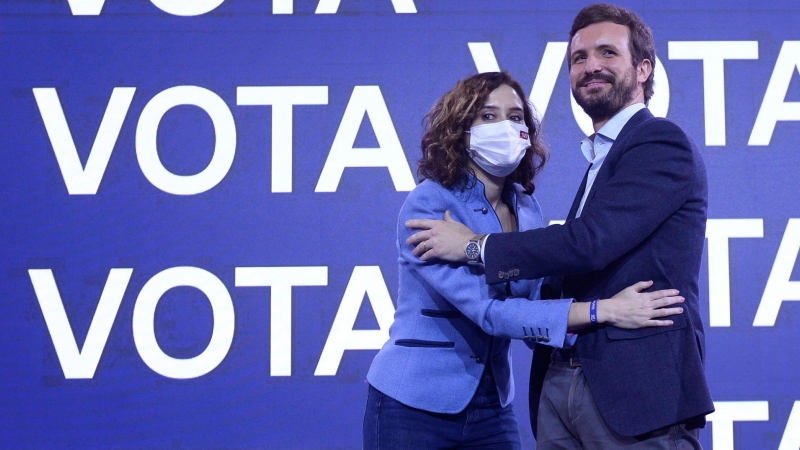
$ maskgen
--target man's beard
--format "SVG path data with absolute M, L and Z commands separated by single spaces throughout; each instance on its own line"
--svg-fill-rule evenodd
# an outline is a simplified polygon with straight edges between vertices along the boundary
M 607 82 L 611 84 L 611 89 L 606 93 L 601 95 L 595 94 L 584 97 L 579 89 L 573 89 L 572 92 L 575 99 L 589 117 L 596 121 L 610 118 L 625 107 L 634 96 L 637 86 L 635 76 L 635 71 L 633 68 L 621 79 L 617 79 L 613 74 L 599 73 L 585 76 L 577 85 L 582 86 L 593 80 L 599 80 Z

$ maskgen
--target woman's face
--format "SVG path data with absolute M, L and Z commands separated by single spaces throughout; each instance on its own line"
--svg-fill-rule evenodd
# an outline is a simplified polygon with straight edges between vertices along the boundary
M 525 126 L 523 101 L 514 89 L 508 85 L 503 84 L 488 94 L 485 104 L 478 111 L 476 116 L 471 125 L 473 127 L 506 121 Z M 493 173 L 500 173 L 496 170 L 490 168 L 488 173 L 484 167 L 471 158 L 469 162 L 470 167 L 477 173 L 483 173 L 486 177 L 490 177 L 489 172 Z M 467 149 L 471 148 L 472 133 L 465 133 L 466 140 L 465 144 Z M 505 178 L 505 175 L 491 175 L 495 177 Z
M 479 109 L 478 113 L 471 126 L 498 122 L 506 120 L 524 125 L 524 113 L 522 100 L 514 89 L 507 85 L 501 85 L 489 94 L 484 105 Z
M 514 89 L 505 84 L 500 86 L 489 94 L 484 105 L 479 110 L 471 126 L 472 127 L 483 124 L 499 122 L 506 120 L 524 125 L 524 113 L 522 100 Z M 470 134 L 466 133 L 466 148 L 470 148 Z

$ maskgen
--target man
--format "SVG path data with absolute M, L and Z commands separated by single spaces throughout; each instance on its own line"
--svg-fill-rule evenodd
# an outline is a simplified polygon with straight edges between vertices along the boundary
M 581 148 L 591 165 L 579 189 L 565 224 L 519 233 L 505 233 L 479 237 L 455 221 L 410 220 L 406 226 L 424 229 L 407 240 L 422 259 L 438 258 L 450 261 L 476 260 L 484 264 L 488 283 L 552 276 L 547 283 L 557 287 L 562 297 L 585 301 L 604 298 L 640 280 L 653 279 L 653 289 L 677 288 L 686 299 L 683 314 L 671 317 L 673 326 L 632 330 L 598 326 L 581 331 L 575 339 L 567 339 L 564 349 L 551 352 L 537 346 L 531 371 L 531 421 L 540 449 L 671 448 L 700 448 L 696 433 L 713 407 L 703 370 L 704 333 L 699 312 L 698 276 L 704 241 L 707 203 L 706 175 L 700 152 L 682 130 L 672 122 L 654 117 L 644 106 L 653 94 L 654 43 L 650 29 L 633 12 L 601 3 L 583 8 L 575 18 L 570 35 L 568 63 L 573 96 L 593 121 L 595 133 L 582 142 Z

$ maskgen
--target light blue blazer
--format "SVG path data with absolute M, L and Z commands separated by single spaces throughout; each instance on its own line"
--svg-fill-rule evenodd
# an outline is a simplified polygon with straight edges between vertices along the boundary
M 564 343 L 571 300 L 539 300 L 540 279 L 514 281 L 488 286 L 481 265 L 446 264 L 439 260 L 424 262 L 412 254 L 413 247 L 404 242 L 415 231 L 406 228 L 405 221 L 414 218 L 441 219 L 448 209 L 454 218 L 479 234 L 503 232 L 499 219 L 485 197 L 483 184 L 470 175 L 472 186 L 463 191 L 450 189 L 430 180 L 423 181 L 408 196 L 399 214 L 397 229 L 397 244 L 399 255 L 399 288 L 396 311 L 388 340 L 374 359 L 367 376 L 369 383 L 383 393 L 408 406 L 438 413 L 459 413 L 466 407 L 474 395 L 486 364 L 491 365 L 501 402 L 504 407 L 514 398 L 514 387 L 511 369 L 510 339 L 525 339 L 529 342 L 559 347 Z M 543 227 L 540 207 L 532 196 L 524 194 L 521 186 L 508 183 L 503 194 L 508 204 L 515 208 L 519 231 Z

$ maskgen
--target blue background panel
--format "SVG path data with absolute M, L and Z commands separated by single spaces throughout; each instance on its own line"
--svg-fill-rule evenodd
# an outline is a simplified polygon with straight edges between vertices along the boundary
M 391 0 L 342 0 L 335 14 L 316 14 L 318 1 L 294 1 L 292 14 L 273 14 L 274 1 L 226 0 L 206 15 L 174 16 L 151 1 L 106 0 L 99 15 L 73 16 L 69 1 L 5 1 L 0 6 L 0 112 L 0 249 L 0 422 L 0 448 L 359 448 L 367 370 L 376 350 L 345 350 L 335 375 L 316 376 L 317 366 L 355 268 L 379 267 L 385 289 L 394 301 L 397 287 L 395 221 L 407 191 L 396 188 L 386 167 L 346 167 L 334 192 L 317 192 L 317 186 L 355 90 L 377 85 L 389 115 L 407 164 L 401 168 L 415 176 L 424 116 L 434 101 L 459 79 L 477 72 L 468 43 L 490 43 L 500 68 L 510 71 L 528 90 L 533 86 L 548 42 L 566 42 L 572 19 L 585 2 L 552 2 L 468 0 L 445 2 L 414 0 L 417 13 L 396 13 Z M 800 166 L 800 115 L 777 123 L 767 146 L 748 143 L 782 48 L 799 38 L 800 5 L 788 2 L 622 2 L 641 15 L 654 31 L 658 55 L 670 83 L 656 86 L 656 96 L 669 91 L 668 117 L 681 125 L 701 148 L 709 174 L 709 219 L 761 219 L 764 237 L 729 239 L 730 325 L 713 325 L 709 285 L 722 283 L 709 275 L 708 252 L 700 275 L 707 348 L 707 373 L 715 402 L 765 402 L 769 417 L 735 421 L 732 436 L 712 422 L 701 435 L 705 448 L 775 448 L 792 443 L 790 415 L 800 396 L 799 297 L 786 294 L 773 326 L 753 326 L 780 247 L 786 246 L 792 271 L 787 286 L 800 278 L 790 219 L 798 218 L 796 168 Z M 235 334 L 223 361 L 206 375 L 188 379 L 166 378 L 147 365 L 134 342 L 134 309 L 143 286 L 161 271 L 180 266 L 198 267 L 218 278 L 232 298 Z M 150 182 L 138 163 L 136 139 L 141 114 L 157 95 L 175 86 L 198 86 L 221 98 L 236 127 L 233 164 L 217 185 L 197 195 L 173 195 Z M 33 269 L 52 270 L 78 348 L 82 348 L 111 269 L 133 269 L 92 378 L 66 378 L 29 273 Z M 95 195 L 70 195 L 33 92 L 34 88 L 55 88 L 82 165 L 86 164 L 114 88 L 136 88 Z M 571 110 L 566 64 L 562 62 L 542 121 L 551 159 L 538 181 L 536 195 L 550 221 L 564 218 L 587 165 L 577 145 L 584 136 Z M 201 290 L 185 286 L 167 290 L 155 310 L 155 336 L 162 351 L 174 358 L 189 359 L 206 351 L 215 325 L 210 302 Z M 238 267 L 325 267 L 326 284 L 291 288 L 291 341 L 290 376 L 271 376 L 273 293 L 269 288 L 236 286 Z M 217 138 L 210 115 L 198 106 L 182 105 L 169 110 L 157 126 L 158 154 L 166 170 L 185 177 L 203 171 L 212 159 Z M 326 86 L 327 102 L 292 107 L 292 192 L 274 192 L 272 137 L 288 130 L 272 130 L 273 107 L 238 105 L 237 88 L 248 86 Z M 685 41 L 756 41 L 759 58 L 725 60 L 724 81 L 725 145 L 706 145 L 705 114 L 706 105 L 703 61 L 671 58 L 668 43 Z M 527 422 L 528 349 L 515 343 L 516 409 L 527 448 L 534 445 Z M 372 115 L 362 117 L 353 147 L 381 150 L 375 120 Z M 376 315 L 365 294 L 354 328 L 378 330 Z M 800 102 L 800 75 L 796 62 L 783 102 Z

